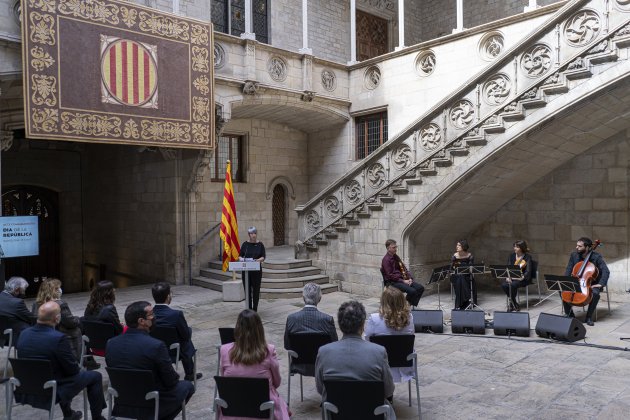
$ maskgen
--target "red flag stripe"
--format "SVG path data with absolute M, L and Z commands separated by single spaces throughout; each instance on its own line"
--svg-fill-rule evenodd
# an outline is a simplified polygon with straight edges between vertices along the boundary
M 139 82 L 138 77 L 139 79 L 138 70 L 138 44 L 134 43 L 132 44 L 133 68 L 133 103 L 138 105 L 139 101 Z
M 113 45 L 110 49 L 109 53 L 110 79 L 110 88 L 113 95 L 117 95 L 116 82 L 116 45 Z

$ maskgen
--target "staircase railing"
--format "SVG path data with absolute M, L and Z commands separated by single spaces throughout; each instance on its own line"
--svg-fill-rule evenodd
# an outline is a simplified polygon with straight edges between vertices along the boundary
M 528 35 L 519 43 L 501 55 L 491 64 L 433 107 L 417 120 L 359 163 L 304 205 L 297 207 L 300 240 L 307 244 L 320 237 L 345 218 L 364 211 L 398 187 L 403 187 L 403 181 L 412 179 L 419 184 L 423 175 L 434 174 L 440 165 L 451 161 L 451 155 L 466 154 L 470 146 L 486 144 L 485 135 L 505 131 L 504 122 L 524 119 L 524 109 L 545 106 L 540 88 L 557 84 L 562 68 L 584 65 L 581 57 L 601 53 L 612 34 L 610 28 L 622 27 L 630 16 L 630 6 L 619 0 L 573 0 L 560 9 L 543 24 Z
M 189 279 L 189 285 L 193 286 L 192 285 L 192 259 L 193 253 L 197 246 L 203 241 L 214 231 L 222 224 L 220 222 L 213 226 L 207 231 L 194 243 L 188 245 L 188 257 Z

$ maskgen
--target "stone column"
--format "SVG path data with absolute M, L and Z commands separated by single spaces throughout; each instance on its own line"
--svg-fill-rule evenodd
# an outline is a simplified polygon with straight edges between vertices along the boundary
M 252 4 L 252 0 L 245 0 L 245 32 L 242 33 L 241 36 L 242 39 L 248 39 L 255 40 L 255 34 L 253 31 L 253 25 Z
M 394 49 L 397 51 L 405 48 L 404 35 L 404 0 L 398 0 L 398 46 Z
M 524 7 L 524 12 L 527 12 L 535 10 L 538 8 L 537 1 L 538 0 L 529 0 L 529 4 L 528 5 Z
M 356 0 L 350 0 L 350 29 L 351 41 L 350 45 L 351 49 L 351 54 L 350 61 L 347 63 L 350 65 L 357 63 L 356 42 Z
M 303 43 L 302 48 L 298 51 L 303 54 L 312 55 L 313 53 L 312 49 L 308 47 L 308 21 L 307 0 L 302 0 L 302 31 Z
M 457 22 L 457 26 L 454 30 L 453 28 L 453 33 L 456 33 L 461 32 L 464 30 L 463 23 L 463 0 L 456 0 L 456 10 Z

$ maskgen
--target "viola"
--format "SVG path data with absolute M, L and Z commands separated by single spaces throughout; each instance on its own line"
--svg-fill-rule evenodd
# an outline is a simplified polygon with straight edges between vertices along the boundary
M 572 276 L 578 279 L 580 284 L 581 293 L 564 291 L 561 293 L 563 301 L 569 303 L 574 306 L 586 306 L 591 302 L 593 293 L 592 295 L 591 283 L 599 277 L 599 269 L 589 260 L 594 250 L 601 244 L 601 240 L 596 240 L 594 245 L 589 252 L 583 261 L 578 262 L 573 268 L 572 272 Z

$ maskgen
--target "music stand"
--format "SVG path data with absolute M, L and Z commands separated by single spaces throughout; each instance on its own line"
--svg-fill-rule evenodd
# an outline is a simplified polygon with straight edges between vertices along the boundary
M 437 267 L 433 269 L 431 276 L 427 284 L 437 283 L 438 300 L 438 304 L 437 308 L 440 310 L 444 310 L 444 308 L 441 304 L 440 295 L 440 282 L 446 278 L 451 272 L 450 265 L 446 265 L 441 267 Z
M 473 297 L 473 279 L 474 274 L 485 274 L 485 265 L 465 265 L 463 266 L 459 266 L 455 268 L 455 273 L 463 275 L 470 275 L 470 296 L 469 305 L 464 309 L 466 310 L 478 308 L 480 310 L 485 312 L 485 310 L 475 303 Z
M 581 293 L 581 287 L 580 283 L 578 279 L 572 276 L 561 276 L 548 274 L 544 274 L 545 282 L 548 290 L 558 291 L 559 295 L 564 291 L 575 293 Z M 562 308 L 564 314 L 564 304 Z
M 501 280 L 506 280 L 510 285 L 513 280 L 523 280 L 523 275 L 522 270 L 520 266 L 510 265 L 492 265 L 489 267 L 493 276 L 494 277 Z M 512 296 L 512 289 L 513 288 L 509 287 L 509 298 L 507 306 L 507 311 L 509 312 L 511 307 L 514 310 L 516 310 L 513 303 Z

